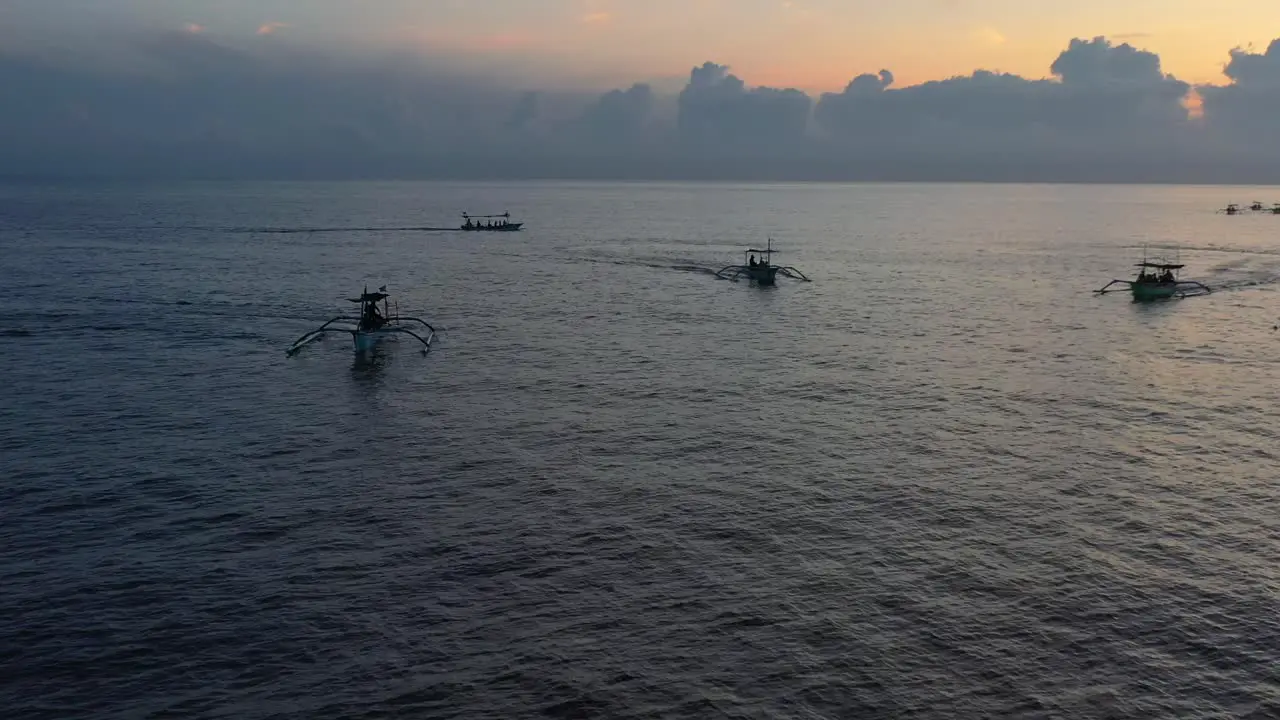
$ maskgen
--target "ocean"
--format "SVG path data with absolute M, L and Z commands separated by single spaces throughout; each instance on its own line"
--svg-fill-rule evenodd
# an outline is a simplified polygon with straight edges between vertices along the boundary
M 1280 716 L 1280 330 L 1280 216 L 1214 214 L 1225 203 L 1280 200 L 1276 189 L 1172 186 L 484 183 L 480 182 L 0 186 L 0 679 L 0 706 L 9 720 L 192 718 L 1257 718 Z M 345 299 L 385 285 L 402 312 L 428 319 L 441 333 L 426 357 L 409 342 L 387 342 L 362 359 L 338 336 L 286 358 L 292 340 L 352 306 Z M 1177 257 L 1213 295 L 1146 304 L 1091 291 L 1132 273 L 1144 254 Z M 713 276 L 771 238 L 780 262 L 812 278 L 762 288 Z M 462 213 L 510 213 L 527 228 L 511 235 L 450 232 Z

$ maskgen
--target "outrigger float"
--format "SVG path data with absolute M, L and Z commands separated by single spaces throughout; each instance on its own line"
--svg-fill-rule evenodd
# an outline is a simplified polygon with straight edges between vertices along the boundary
M 509 221 L 510 217 L 509 212 L 498 215 L 491 215 L 471 216 L 464 212 L 462 215 L 466 222 L 458 229 L 468 232 L 512 232 L 519 231 L 524 223 L 513 223 Z M 482 223 L 481 219 L 486 219 Z
M 1135 280 L 1113 280 L 1095 293 L 1099 295 L 1117 291 L 1110 288 L 1117 285 L 1127 286 L 1135 301 L 1147 301 L 1208 294 L 1213 291 L 1209 287 L 1196 281 L 1179 280 L 1176 275 L 1186 265 L 1161 261 L 1150 261 L 1144 256 L 1143 261 L 1137 264 L 1139 271 Z
M 728 266 L 715 273 L 720 278 L 736 281 L 741 277 L 745 276 L 753 283 L 760 286 L 772 286 L 776 284 L 776 276 L 780 274 L 786 277 L 807 282 L 811 281 L 803 273 L 794 267 L 773 265 L 771 261 L 772 254 L 776 252 L 771 246 L 771 239 L 769 239 L 766 249 L 762 250 L 749 248 L 744 253 L 745 264 Z M 760 255 L 760 261 L 756 259 L 755 255 Z
M 292 356 L 311 343 L 321 338 L 328 332 L 347 332 L 351 334 L 355 352 L 362 353 L 371 350 L 384 339 L 393 335 L 407 335 L 422 343 L 422 354 L 428 353 L 435 336 L 435 329 L 427 322 L 418 318 L 398 315 L 398 306 L 393 310 L 389 304 L 385 285 L 374 293 L 368 292 L 367 287 L 359 298 L 348 298 L 350 302 L 360 304 L 360 315 L 356 318 L 341 316 L 332 319 L 295 341 L 285 353 Z M 338 323 L 350 323 L 352 327 L 334 326 Z M 382 303 L 381 311 L 378 303 Z

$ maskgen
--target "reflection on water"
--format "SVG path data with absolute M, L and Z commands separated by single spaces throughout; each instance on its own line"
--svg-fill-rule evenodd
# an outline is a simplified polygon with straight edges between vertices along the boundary
M 400 344 L 385 339 L 367 350 L 352 353 L 349 373 L 355 388 L 371 393 L 378 393 L 396 381 L 391 371 L 397 362 L 397 354 L 405 350 Z
M 395 345 L 385 340 L 376 344 L 368 350 L 353 352 L 351 369 L 353 378 L 366 380 L 377 378 L 380 372 L 390 364 L 395 348 L 387 348 L 388 344 Z

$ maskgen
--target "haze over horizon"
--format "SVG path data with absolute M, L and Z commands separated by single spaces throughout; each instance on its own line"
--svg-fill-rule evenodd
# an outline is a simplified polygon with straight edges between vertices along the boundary
M 1280 18 L 1267 18 L 1262 0 L 1217 3 L 1190 0 L 1171 10 L 1152 0 L 1085 0 L 1070 7 L 1034 7 L 1009 1 L 910 0 L 890 6 L 831 0 L 650 0 L 510 0 L 480 4 L 454 0 L 312 1 L 119 0 L 108 7 L 91 0 L 9 0 L 0 13 L 0 176 L 319 178 L 485 178 L 1017 180 L 1280 183 L 1280 40 Z

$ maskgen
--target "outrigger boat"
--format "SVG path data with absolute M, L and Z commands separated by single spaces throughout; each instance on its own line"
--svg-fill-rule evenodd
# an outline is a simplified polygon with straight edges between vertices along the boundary
M 1276 203 L 1269 211 L 1271 213 L 1276 215 L 1280 215 L 1280 203 Z
M 1223 214 L 1232 215 L 1237 215 L 1242 212 L 1240 208 L 1237 204 L 1230 204 L 1220 210 L 1216 211 Z
M 464 212 L 462 216 L 466 220 L 459 230 L 470 232 L 510 232 L 519 231 L 524 223 L 513 223 L 509 221 L 510 216 L 509 212 L 498 215 L 491 215 L 471 216 Z M 483 223 L 480 219 L 486 219 Z
M 1264 206 L 1262 202 L 1258 201 L 1254 201 L 1250 206 L 1250 210 L 1256 212 L 1260 212 L 1264 210 Z
M 1094 293 L 1099 294 L 1107 294 L 1115 284 L 1128 286 L 1135 301 L 1145 301 L 1206 294 L 1212 292 L 1209 287 L 1196 281 L 1178 280 L 1177 273 L 1186 266 L 1182 264 L 1147 260 L 1144 254 L 1144 260 L 1137 264 L 1139 272 L 1134 281 L 1114 280 Z
M 780 275 L 807 282 L 811 281 L 803 273 L 793 267 L 772 265 L 771 260 L 772 254 L 778 251 L 772 250 L 770 238 L 765 250 L 748 248 L 744 253 L 745 264 L 728 266 L 715 273 L 717 277 L 736 281 L 741 277 L 746 275 L 752 283 L 762 286 L 771 286 L 776 284 L 776 275 Z M 757 261 L 755 255 L 759 255 L 761 260 Z
M 291 345 L 286 354 L 292 356 L 309 344 L 319 339 L 329 332 L 347 332 L 351 334 L 355 352 L 362 353 L 370 350 L 385 338 L 398 334 L 407 335 L 419 341 L 424 355 L 428 352 L 435 335 L 435 329 L 427 322 L 418 318 L 398 315 L 398 306 L 393 310 L 388 301 L 389 296 L 384 285 L 378 292 L 370 293 L 366 288 L 360 297 L 347 299 L 360 305 L 360 316 L 355 318 L 342 316 L 336 317 L 298 339 Z M 335 326 L 336 323 L 349 323 L 351 327 Z M 408 323 L 416 323 L 411 329 Z

